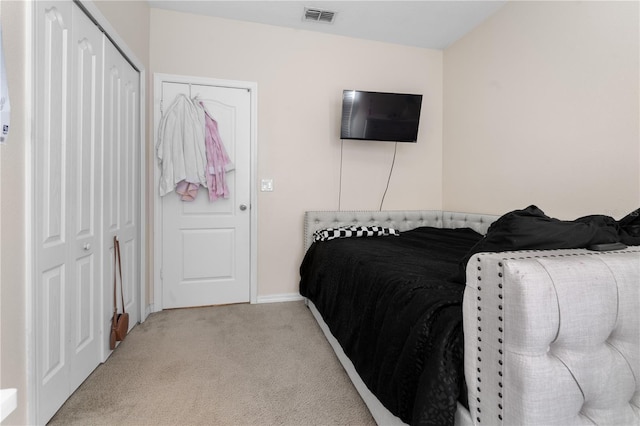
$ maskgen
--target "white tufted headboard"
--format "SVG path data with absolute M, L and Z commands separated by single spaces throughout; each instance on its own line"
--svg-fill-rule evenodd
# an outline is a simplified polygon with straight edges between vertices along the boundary
M 437 210 L 399 210 L 397 211 L 306 211 L 304 219 L 304 247 L 306 251 L 313 241 L 313 232 L 323 229 L 348 225 L 379 226 L 390 227 L 402 232 L 422 226 L 429 226 L 439 228 L 457 228 L 468 227 L 482 234 L 486 233 L 490 224 L 500 216 L 466 213 L 452 212 Z

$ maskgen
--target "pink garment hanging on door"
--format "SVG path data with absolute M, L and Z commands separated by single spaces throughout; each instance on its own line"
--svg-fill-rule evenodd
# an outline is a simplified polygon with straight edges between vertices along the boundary
M 184 180 L 177 183 L 175 192 L 179 194 L 182 201 L 194 201 L 198 193 L 199 185 L 195 183 L 191 183 Z
M 230 171 L 234 169 L 233 163 L 230 161 L 219 134 L 217 122 L 212 118 L 202 102 L 199 103 L 205 109 L 205 142 L 207 162 L 206 175 L 210 202 L 222 198 L 228 198 L 229 194 L 229 190 L 226 181 L 226 172 Z

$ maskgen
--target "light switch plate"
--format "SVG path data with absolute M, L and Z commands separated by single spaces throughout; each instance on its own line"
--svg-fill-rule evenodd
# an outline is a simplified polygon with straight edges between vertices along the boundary
M 273 179 L 262 179 L 261 182 L 261 191 L 264 192 L 269 192 L 273 191 Z

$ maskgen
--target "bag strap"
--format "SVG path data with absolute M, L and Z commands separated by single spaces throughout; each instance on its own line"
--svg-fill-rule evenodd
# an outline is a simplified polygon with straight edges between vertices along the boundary
M 121 299 L 122 303 L 123 313 L 125 313 L 125 307 L 123 289 L 122 269 L 121 262 L 121 257 L 119 241 L 116 235 L 114 237 L 114 292 L 113 298 L 114 302 L 114 314 L 118 313 L 117 312 L 117 303 L 116 299 L 117 295 L 117 287 L 116 268 L 119 273 L 121 286 Z

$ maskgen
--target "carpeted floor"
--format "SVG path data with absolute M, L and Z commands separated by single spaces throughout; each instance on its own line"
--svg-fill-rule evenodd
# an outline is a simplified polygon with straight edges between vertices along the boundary
M 253 305 L 246 304 L 173 310 L 152 314 L 143 324 L 136 326 L 106 362 L 95 370 L 51 420 L 50 425 L 365 425 L 375 424 L 366 407 L 355 390 L 309 311 L 302 301 Z

